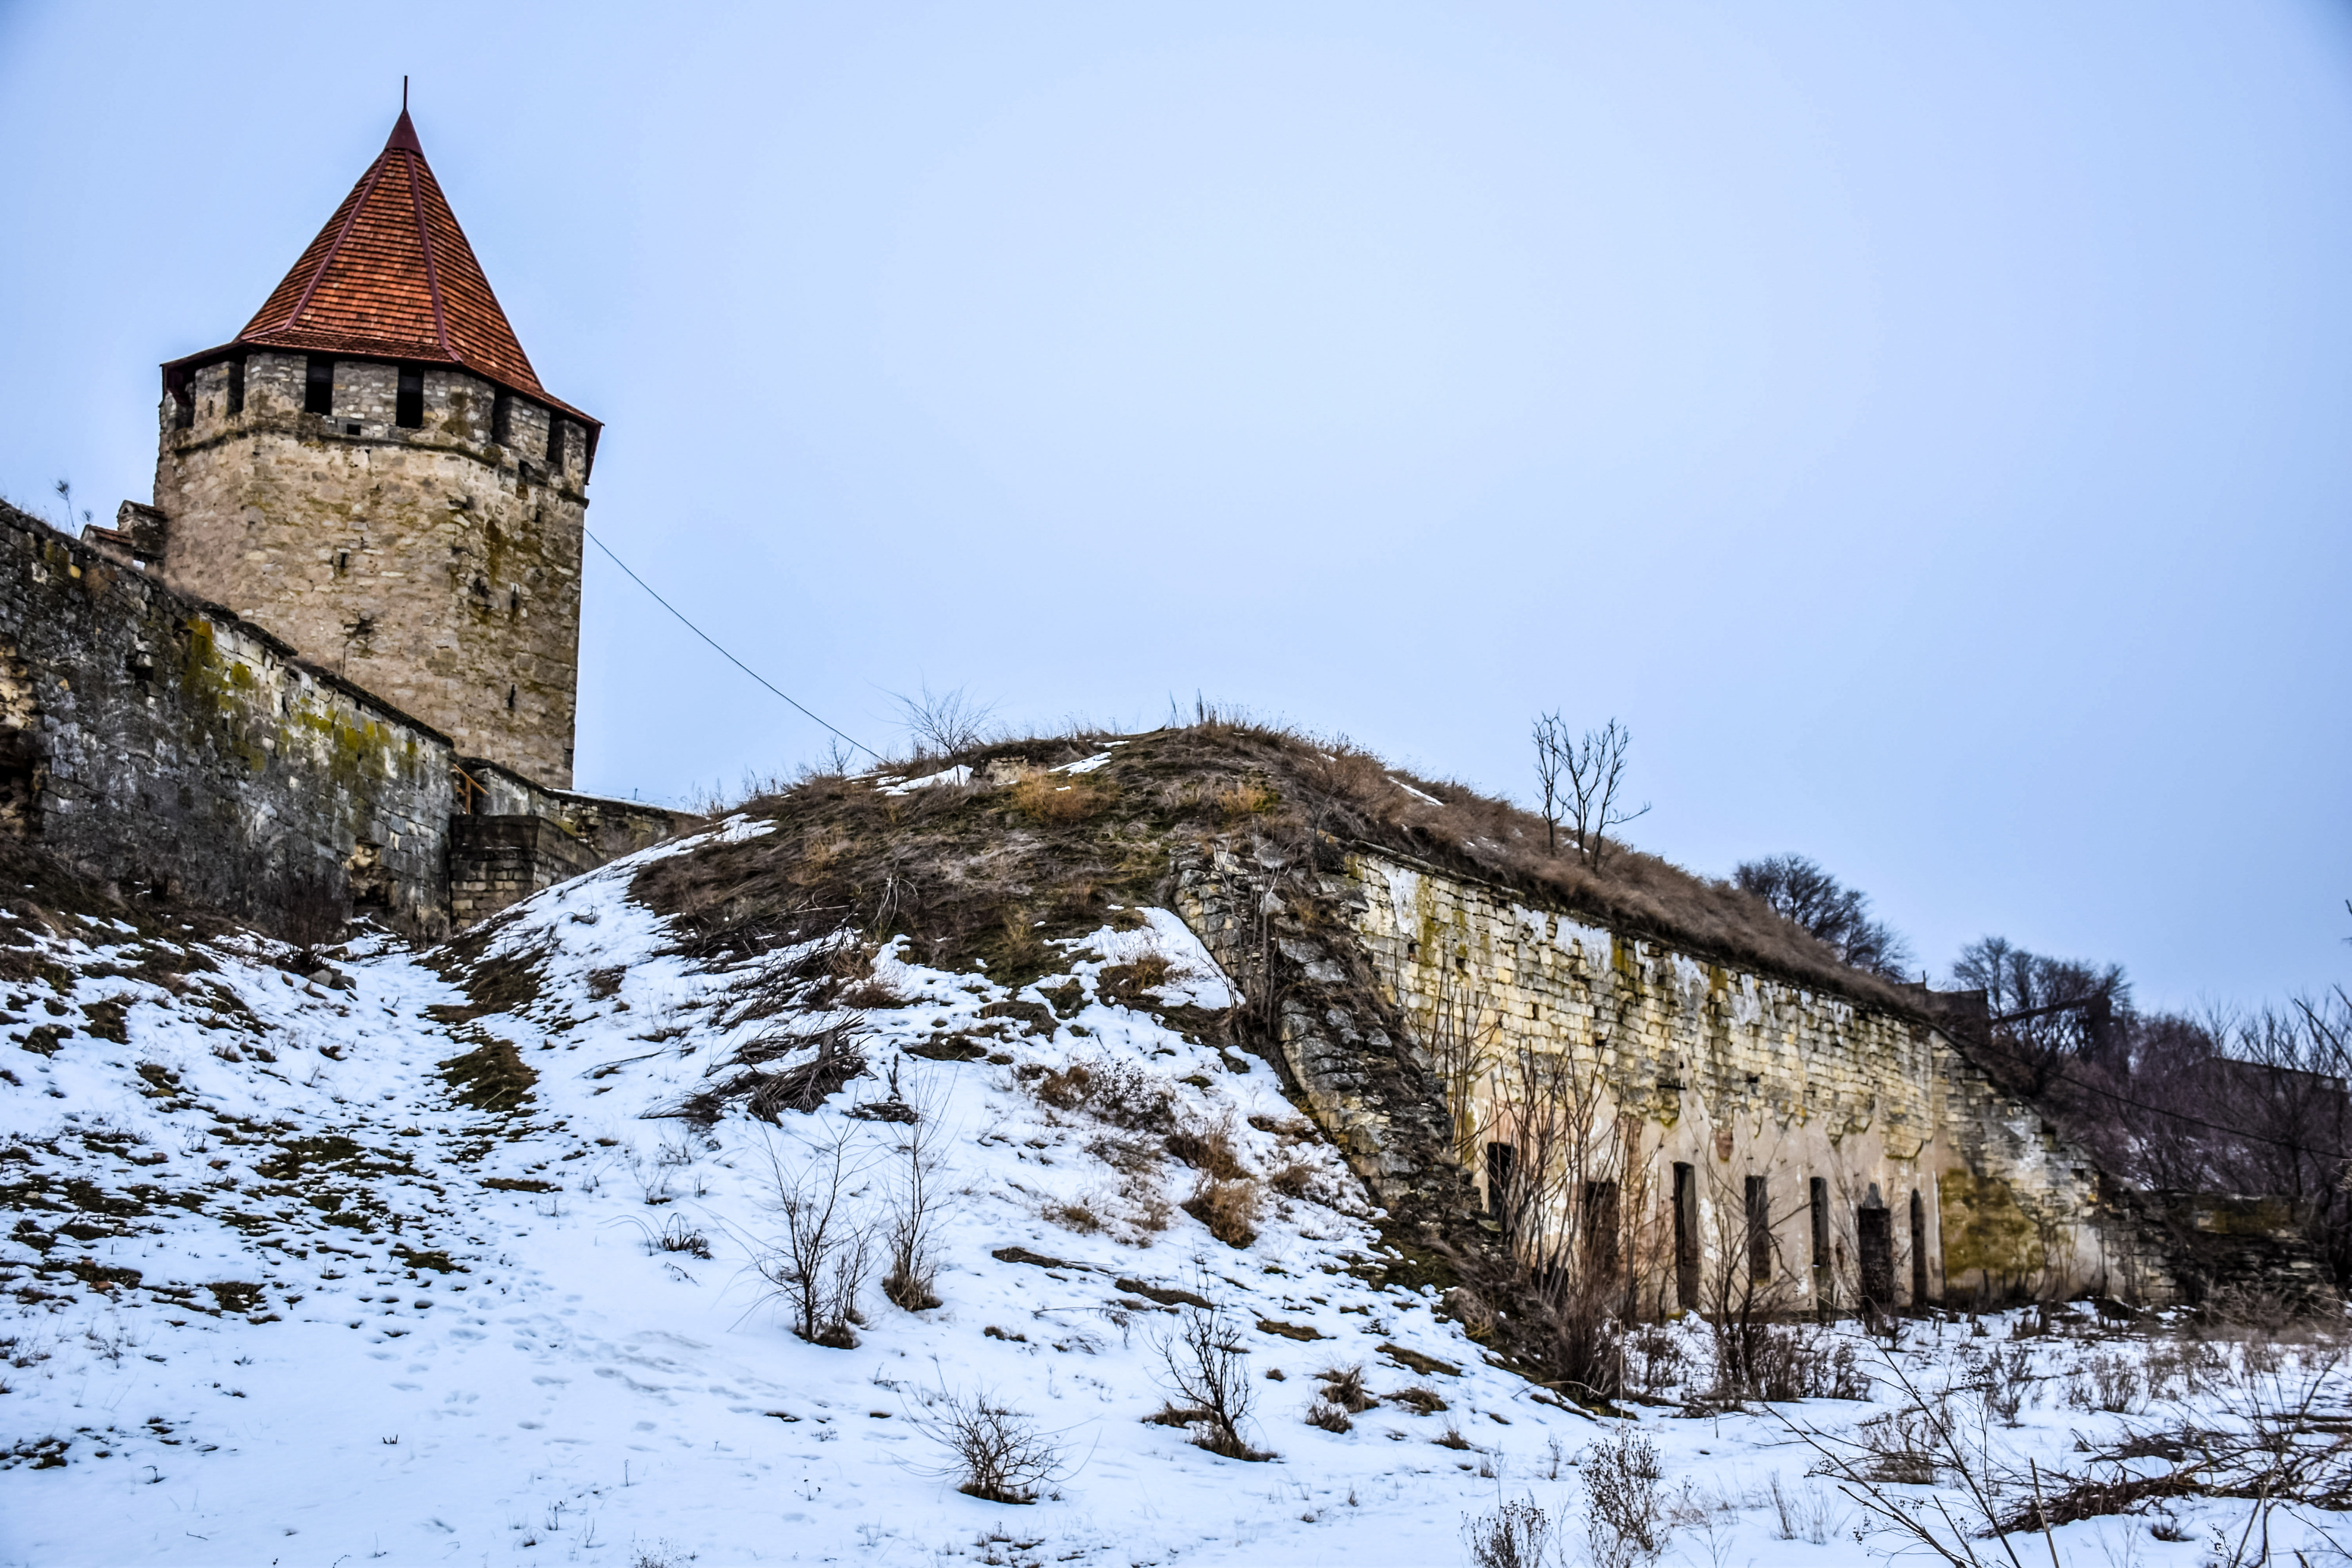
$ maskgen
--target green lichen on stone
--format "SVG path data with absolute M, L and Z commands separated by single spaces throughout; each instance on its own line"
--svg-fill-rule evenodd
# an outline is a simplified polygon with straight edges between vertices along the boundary
M 1944 1172 L 1937 1181 L 1946 1275 L 1953 1279 L 1979 1269 L 1989 1285 L 2021 1282 L 2039 1274 L 2047 1263 L 2047 1252 L 2034 1221 L 2019 1202 L 2007 1182 L 1990 1175 L 1978 1177 L 1962 1169 Z

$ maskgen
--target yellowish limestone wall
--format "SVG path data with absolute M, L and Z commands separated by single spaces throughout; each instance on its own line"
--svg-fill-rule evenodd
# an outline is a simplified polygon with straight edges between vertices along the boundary
M 178 588 L 223 605 L 450 737 L 460 753 L 488 757 L 554 789 L 571 784 L 587 452 L 585 429 L 562 420 L 551 454 L 548 409 L 516 396 L 501 400 L 490 383 L 445 366 L 425 370 L 423 427 L 395 424 L 396 364 L 339 359 L 331 415 L 304 413 L 305 355 L 253 352 L 242 362 L 242 407 L 235 407 L 230 361 L 204 367 L 189 377 L 190 408 L 164 397 L 154 504 L 168 519 L 163 575 Z
M 2163 1299 L 2169 1292 L 2102 1222 L 2095 1172 L 2027 1106 L 2002 1094 L 1936 1029 L 1785 981 L 1723 966 L 1519 901 L 1507 892 L 1366 852 L 1348 858 L 1356 933 L 1423 1048 L 1465 1023 L 1492 1060 L 1517 1050 L 1568 1054 L 1579 1070 L 1597 1075 L 1610 1111 L 1634 1119 L 1651 1186 L 1653 1235 L 1669 1235 L 1672 1164 L 1693 1165 L 1704 1276 L 1727 1268 L 1722 1247 L 1743 1243 L 1746 1178 L 1765 1177 L 1783 1284 L 1797 1304 L 1853 1305 L 1856 1285 L 1855 1210 L 1875 1191 L 1893 1214 L 1896 1295 L 1911 1298 L 1910 1194 L 1923 1199 L 1929 1297 L 1955 1301 L 2021 1289 L 2112 1289 Z M 1828 1271 L 1813 1271 L 1807 1193 L 1812 1177 L 1827 1180 L 1835 1260 Z M 1481 1121 L 1496 1117 L 1498 1100 L 1490 1078 L 1472 1096 Z M 1665 1306 L 1675 1304 L 1671 1282 L 1659 1282 Z

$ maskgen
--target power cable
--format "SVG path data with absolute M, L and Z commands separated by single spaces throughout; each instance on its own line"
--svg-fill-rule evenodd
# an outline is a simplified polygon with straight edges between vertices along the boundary
M 598 537 L 583 527 L 584 534 L 635 583 L 696 635 L 754 680 L 814 722 L 879 763 L 885 760 L 881 754 L 826 721 L 758 673 L 718 642 L 656 591 Z

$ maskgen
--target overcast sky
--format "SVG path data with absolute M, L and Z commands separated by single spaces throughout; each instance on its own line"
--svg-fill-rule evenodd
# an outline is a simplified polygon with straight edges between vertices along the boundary
M 58 476 L 100 513 L 151 494 L 158 363 L 231 336 L 382 146 L 408 72 L 421 141 L 544 383 L 606 422 L 589 524 L 674 603 L 805 704 L 878 748 L 898 739 L 890 692 L 964 687 L 1022 725 L 1079 716 L 1144 728 L 1201 694 L 1352 738 L 1423 770 L 1525 795 L 1530 716 L 1632 724 L 1644 846 L 1710 874 L 1754 854 L 1801 849 L 1866 890 L 1937 971 L 1980 933 L 2130 967 L 2144 1002 L 2245 1004 L 2352 973 L 2352 14 L 2325 4 L 1505 5 L 772 5 L 744 11 L 402 5 L 1 5 L 0 492 L 50 516 Z M 674 800 L 813 757 L 824 735 L 714 656 L 591 552 L 583 644 L 580 787 Z

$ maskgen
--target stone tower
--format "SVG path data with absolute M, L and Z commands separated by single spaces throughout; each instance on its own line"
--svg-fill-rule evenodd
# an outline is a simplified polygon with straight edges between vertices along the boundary
M 125 505 L 122 542 L 179 587 L 218 603 L 283 637 L 304 655 L 452 737 L 460 754 L 489 758 L 551 788 L 571 787 L 585 494 L 601 426 L 543 390 L 435 178 L 404 108 L 383 150 L 256 315 L 231 342 L 165 364 L 153 510 Z

